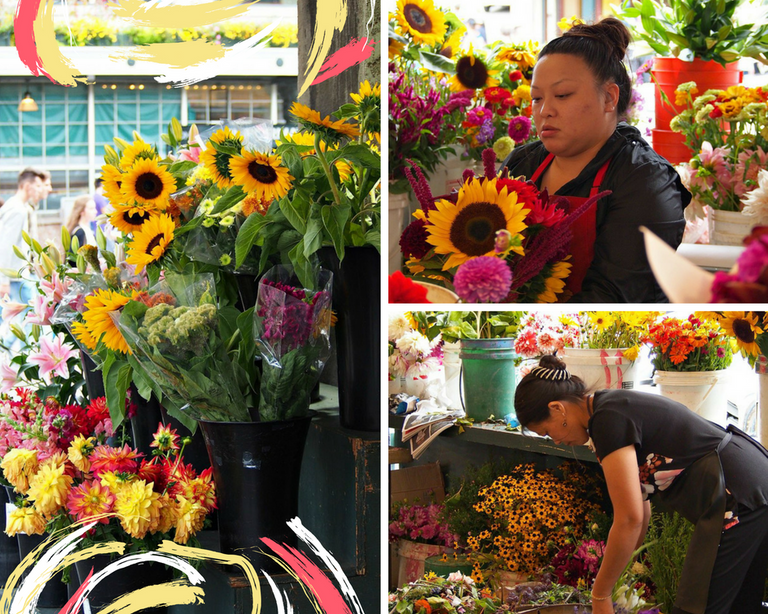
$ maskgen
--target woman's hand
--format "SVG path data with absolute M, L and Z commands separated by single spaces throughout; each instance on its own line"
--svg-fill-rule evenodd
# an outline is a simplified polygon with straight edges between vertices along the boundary
M 614 614 L 615 610 L 611 599 L 595 601 L 592 602 L 592 614 Z

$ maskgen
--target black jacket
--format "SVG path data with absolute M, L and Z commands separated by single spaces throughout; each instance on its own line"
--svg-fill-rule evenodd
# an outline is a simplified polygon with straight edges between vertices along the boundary
M 668 302 L 666 297 L 656 282 L 647 260 L 640 226 L 645 225 L 675 249 L 680 245 L 685 225 L 683 211 L 692 198 L 682 184 L 678 174 L 668 161 L 651 149 L 635 127 L 620 122 L 611 137 L 578 177 L 562 186 L 556 194 L 564 196 L 588 197 L 597 170 L 610 158 L 611 162 L 602 183 L 601 190 L 611 190 L 612 194 L 597 202 L 595 256 L 583 282 L 581 292 L 572 298 L 573 302 L 628 303 L 647 303 Z M 505 161 L 511 176 L 530 178 L 548 154 L 543 144 L 539 141 L 515 149 Z

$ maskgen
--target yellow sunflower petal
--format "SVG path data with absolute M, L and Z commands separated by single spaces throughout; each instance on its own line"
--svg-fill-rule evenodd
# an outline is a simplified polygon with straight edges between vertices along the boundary
M 229 164 L 231 179 L 234 184 L 242 186 L 245 192 L 253 193 L 262 198 L 271 200 L 277 198 L 281 198 L 286 195 L 291 187 L 292 177 L 286 167 L 282 166 L 280 156 L 248 151 L 243 149 L 240 156 L 234 156 L 230 159 Z
M 139 230 L 151 217 L 160 212 L 154 205 L 140 204 L 120 204 L 114 205 L 114 209 L 110 216 L 110 223 L 116 228 L 126 234 L 131 234 Z
M 154 206 L 162 210 L 166 208 L 170 194 L 176 191 L 176 182 L 173 176 L 154 159 L 139 159 L 122 178 L 121 191 L 127 202 Z
M 397 6 L 396 17 L 400 32 L 410 36 L 416 44 L 423 44 L 431 47 L 442 42 L 445 36 L 447 27 L 445 17 L 435 6 L 433 0 L 398 0 Z
M 85 299 L 85 310 L 82 315 L 84 323 L 93 338 L 104 343 L 107 348 L 125 353 L 132 353 L 115 323 L 113 316 L 118 316 L 120 309 L 131 299 L 115 291 L 97 289 L 93 294 Z
M 127 253 L 126 262 L 136 266 L 136 272 L 140 273 L 145 266 L 159 260 L 165 253 L 168 246 L 173 239 L 175 224 L 171 216 L 164 214 L 151 217 L 134 236 Z

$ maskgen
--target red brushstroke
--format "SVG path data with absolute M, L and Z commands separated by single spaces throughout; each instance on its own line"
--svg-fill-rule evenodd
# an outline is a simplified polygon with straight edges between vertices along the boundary
M 321 67 L 318 75 L 313 81 L 311 85 L 316 85 L 332 77 L 336 76 L 345 70 L 370 58 L 375 46 L 376 42 L 364 37 L 359 39 L 353 39 L 346 45 L 327 58 Z
M 280 545 L 268 538 L 261 539 L 265 543 L 289 565 L 299 578 L 314 594 L 322 611 L 328 614 L 353 614 L 337 588 L 318 566 L 308 559 L 298 550 L 284 544 Z
M 80 586 L 74 594 L 60 611 L 59 614 L 75 614 L 76 611 L 73 609 L 76 602 L 82 594 L 86 589 L 91 578 L 93 574 L 94 569 L 92 567 L 90 572 L 84 582 L 82 582 Z
M 40 6 L 41 0 L 18 0 L 18 4 L 14 20 L 15 45 L 20 59 L 30 70 L 33 74 L 38 76 L 43 73 L 50 77 L 43 69 L 43 65 L 37 51 L 33 26 Z

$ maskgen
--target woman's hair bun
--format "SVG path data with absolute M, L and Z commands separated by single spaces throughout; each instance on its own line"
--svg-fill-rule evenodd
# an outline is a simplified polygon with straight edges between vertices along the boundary
M 545 355 L 540 359 L 539 366 L 550 369 L 563 370 L 567 370 L 566 364 L 554 354 Z
M 562 35 L 565 36 L 582 36 L 599 40 L 611 47 L 613 53 L 618 60 L 622 62 L 626 55 L 627 49 L 631 41 L 631 36 L 627 27 L 618 19 L 612 16 L 605 18 L 594 24 L 577 24 Z

